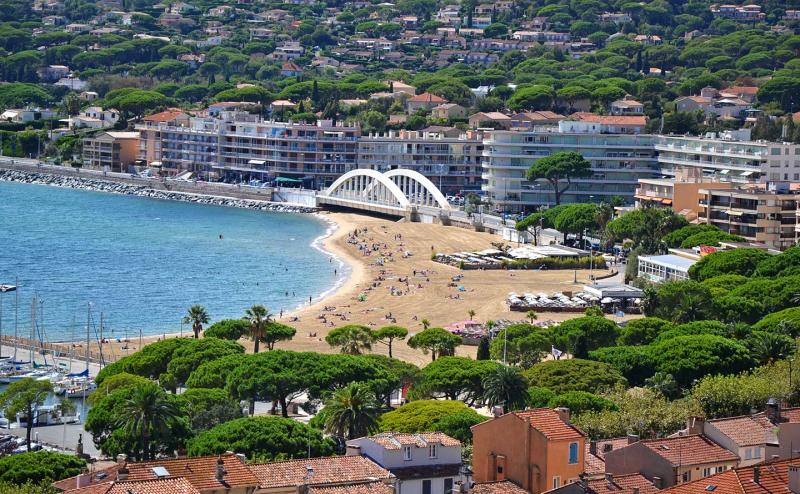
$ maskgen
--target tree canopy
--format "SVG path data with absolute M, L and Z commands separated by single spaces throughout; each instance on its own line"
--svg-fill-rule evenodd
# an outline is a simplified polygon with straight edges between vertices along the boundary
M 624 384 L 625 380 L 619 372 L 611 366 L 604 363 L 574 358 L 563 360 L 549 360 L 535 365 L 523 373 L 530 386 L 545 388 L 549 389 L 558 394 L 570 391 L 583 391 L 593 393 L 606 388 L 612 388 L 620 384 Z

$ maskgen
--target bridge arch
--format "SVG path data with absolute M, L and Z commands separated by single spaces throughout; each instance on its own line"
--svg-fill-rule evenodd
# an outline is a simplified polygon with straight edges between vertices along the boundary
M 406 208 L 410 205 L 409 200 L 397 184 L 384 174 L 372 169 L 354 169 L 337 178 L 325 192 L 325 196 L 342 198 L 358 201 L 384 204 L 401 208 Z
M 382 174 L 386 177 L 395 182 L 410 202 L 414 204 L 420 204 L 417 198 L 419 194 L 427 195 L 430 202 L 435 202 L 438 207 L 447 210 L 453 209 L 452 207 L 438 188 L 426 177 L 417 171 L 408 169 L 395 169 Z M 422 205 L 432 205 L 430 204 L 421 204 Z M 412 193 L 412 197 L 408 196 Z

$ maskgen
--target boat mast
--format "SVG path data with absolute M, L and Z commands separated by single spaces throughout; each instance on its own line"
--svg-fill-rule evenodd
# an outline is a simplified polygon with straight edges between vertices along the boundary
M 15 282 L 17 289 L 15 292 L 15 303 L 14 326 L 14 338 L 13 342 L 14 348 L 14 354 L 13 359 L 16 363 L 17 359 L 17 352 L 18 346 L 17 342 L 18 334 L 18 317 L 19 295 L 19 286 L 18 277 L 16 277 Z
M 29 350 L 31 364 L 35 369 L 34 350 L 34 346 L 36 326 L 37 299 L 35 292 L 32 299 L 31 312 L 31 332 L 29 346 L 30 352 Z

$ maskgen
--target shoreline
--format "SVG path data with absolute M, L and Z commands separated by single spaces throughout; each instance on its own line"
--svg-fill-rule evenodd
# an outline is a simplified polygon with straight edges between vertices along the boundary
M 306 214 L 316 213 L 319 209 L 296 204 L 253 199 L 238 198 L 230 196 L 179 191 L 159 190 L 147 185 L 126 184 L 100 178 L 73 176 L 67 176 L 44 172 L 30 172 L 0 167 L 0 181 L 65 188 L 95 192 L 110 193 L 129 196 L 180 202 L 189 202 L 198 204 L 245 209 L 260 211 Z

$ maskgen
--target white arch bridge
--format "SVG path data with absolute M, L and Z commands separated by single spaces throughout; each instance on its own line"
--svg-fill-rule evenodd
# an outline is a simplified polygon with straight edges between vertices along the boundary
M 407 216 L 415 214 L 419 209 L 442 212 L 449 212 L 453 209 L 439 189 L 426 177 L 414 170 L 402 169 L 391 170 L 385 173 L 370 169 L 356 169 L 346 173 L 340 177 L 325 191 L 317 195 L 317 204 L 350 208 L 397 216 Z

